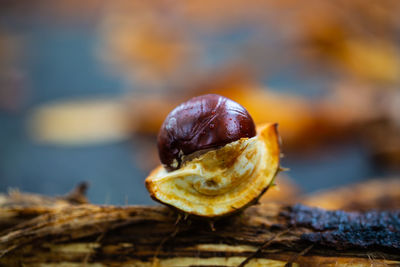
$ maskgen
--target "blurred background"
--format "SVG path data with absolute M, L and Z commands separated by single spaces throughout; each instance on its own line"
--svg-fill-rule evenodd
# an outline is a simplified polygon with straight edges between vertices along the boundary
M 178 104 L 193 96 L 212 92 L 227 96 L 246 107 L 257 123 L 278 122 L 283 142 L 283 166 L 291 169 L 277 181 L 285 188 L 307 194 L 374 179 L 399 181 L 400 173 L 400 18 L 400 2 L 395 0 L 379 1 L 348 0 L 299 2 L 294 0 L 274 1 L 203 1 L 169 1 L 41 0 L 37 1 L 3 1 L 0 10 L 0 192 L 5 192 L 10 188 L 49 195 L 65 194 L 81 181 L 90 182 L 89 201 L 100 204 L 153 204 L 144 186 L 144 180 L 150 170 L 159 164 L 156 146 L 156 134 L 166 115 Z M 399 182 L 391 187 L 400 192 Z

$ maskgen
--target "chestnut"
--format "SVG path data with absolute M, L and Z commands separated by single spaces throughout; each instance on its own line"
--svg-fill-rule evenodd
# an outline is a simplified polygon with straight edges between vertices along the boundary
M 158 149 L 160 160 L 166 169 L 170 171 L 180 168 L 184 157 L 196 152 L 200 152 L 209 149 L 217 148 L 238 140 L 241 138 L 250 138 L 256 136 L 256 130 L 254 122 L 250 115 L 244 107 L 230 99 L 220 95 L 214 94 L 207 94 L 195 97 L 179 105 L 173 110 L 169 114 L 162 125 L 158 135 Z

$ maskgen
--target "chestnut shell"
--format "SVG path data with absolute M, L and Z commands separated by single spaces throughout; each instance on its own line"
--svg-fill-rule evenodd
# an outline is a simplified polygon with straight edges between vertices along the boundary
M 195 97 L 181 104 L 171 111 L 165 120 L 159 132 L 158 139 L 158 149 L 161 162 L 165 167 L 169 171 L 177 169 L 181 166 L 182 161 L 182 157 L 205 149 L 216 148 L 238 140 L 241 138 L 250 138 L 256 136 L 256 130 L 254 122 L 250 115 L 244 107 L 230 99 L 216 94 L 209 94 Z

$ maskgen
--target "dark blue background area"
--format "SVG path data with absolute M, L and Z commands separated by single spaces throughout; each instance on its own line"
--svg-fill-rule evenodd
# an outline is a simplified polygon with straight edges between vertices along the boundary
M 113 76 L 106 72 L 102 64 L 95 55 L 95 49 L 98 41 L 95 29 L 89 26 L 79 28 L 75 27 L 45 25 L 41 23 L 15 24 L 13 29 L 12 24 L 7 26 L 22 34 L 25 41 L 26 57 L 22 65 L 30 84 L 30 98 L 20 113 L 14 114 L 0 112 L 0 191 L 4 192 L 11 187 L 26 191 L 54 195 L 64 194 L 70 190 L 80 181 L 88 181 L 91 185 L 88 194 L 90 201 L 96 203 L 121 204 L 147 204 L 152 202 L 148 195 L 143 182 L 147 174 L 135 165 L 133 152 L 140 141 L 124 141 L 100 145 L 94 145 L 79 147 L 66 147 L 35 144 L 27 134 L 27 118 L 30 110 L 39 105 L 51 101 L 95 96 L 118 97 L 124 93 L 124 84 L 120 77 Z M 306 192 L 352 183 L 382 174 L 372 167 L 363 148 L 356 144 L 346 144 L 339 146 L 327 144 L 317 157 L 310 155 L 287 155 L 283 160 L 284 167 L 290 168 L 288 174 Z M 266 83 L 280 91 L 292 87 L 297 92 L 305 92 L 305 88 L 317 88 L 323 84 L 317 80 L 312 81 L 302 80 L 300 84 L 296 78 L 288 79 L 295 70 L 289 68 L 286 73 L 280 73 L 267 79 Z M 315 89 L 318 95 L 319 90 Z

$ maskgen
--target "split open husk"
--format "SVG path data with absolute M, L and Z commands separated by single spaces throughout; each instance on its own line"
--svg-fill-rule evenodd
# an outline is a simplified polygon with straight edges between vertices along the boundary
M 279 169 L 280 150 L 279 143 L 279 137 L 276 124 L 271 123 L 257 127 L 257 136 L 250 138 L 243 138 L 216 149 L 208 151 L 201 155 L 185 162 L 180 169 L 168 172 L 162 165 L 152 171 L 146 179 L 146 186 L 151 196 L 155 200 L 189 214 L 211 218 L 231 214 L 255 202 L 272 184 Z

